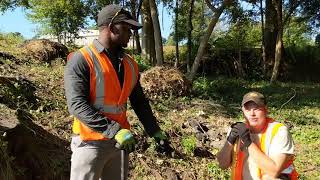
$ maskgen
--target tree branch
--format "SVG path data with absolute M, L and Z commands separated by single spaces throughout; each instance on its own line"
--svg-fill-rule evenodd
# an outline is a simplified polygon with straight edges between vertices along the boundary
M 301 3 L 301 1 L 293 0 L 291 1 L 293 1 L 292 3 L 288 2 L 290 3 L 288 13 L 287 13 L 283 19 L 284 19 L 283 21 L 283 25 L 285 25 L 289 20 L 292 14 Z
M 216 10 L 218 9 L 213 6 L 215 5 L 212 5 L 210 0 L 205 0 L 206 3 L 209 8 L 214 12 L 218 11 Z

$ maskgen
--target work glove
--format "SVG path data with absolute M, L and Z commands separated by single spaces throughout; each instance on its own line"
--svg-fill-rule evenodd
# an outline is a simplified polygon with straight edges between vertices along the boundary
M 252 141 L 250 136 L 250 132 L 249 129 L 245 123 L 239 123 L 235 125 L 234 126 L 235 130 L 237 133 L 241 141 L 240 149 L 243 151 L 243 150 L 248 148 L 251 145 Z
M 243 122 L 237 122 L 231 125 L 231 130 L 227 138 L 227 140 L 230 144 L 234 145 L 236 141 L 239 136 L 238 133 L 238 129 L 234 126 L 236 126 L 242 123 Z
M 117 142 L 116 146 L 117 148 L 126 150 L 127 152 L 131 152 L 133 151 L 135 147 L 135 143 L 136 143 L 132 134 L 128 129 L 122 129 L 118 131 L 114 138 Z
M 160 154 L 172 156 L 172 154 L 174 151 L 174 150 L 171 146 L 168 138 L 165 133 L 166 132 L 164 132 L 160 130 L 161 131 L 156 132 L 153 136 L 153 137 L 157 143 L 156 151 L 160 153 Z

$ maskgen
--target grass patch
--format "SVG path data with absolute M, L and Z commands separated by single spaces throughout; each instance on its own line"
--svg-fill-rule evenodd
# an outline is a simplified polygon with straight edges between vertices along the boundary
M 316 179 L 320 178 L 320 149 L 319 151 L 320 143 L 320 127 L 319 125 L 317 126 L 310 126 L 298 127 L 293 130 L 293 137 L 295 141 L 296 146 L 296 151 L 297 157 L 296 155 L 295 165 L 298 171 L 301 175 L 301 179 Z
M 210 164 L 209 162 L 207 166 L 209 175 L 210 175 L 216 179 L 221 179 L 225 180 L 230 179 L 230 172 L 229 174 L 228 170 L 222 170 L 218 165 L 216 162 L 211 162 Z

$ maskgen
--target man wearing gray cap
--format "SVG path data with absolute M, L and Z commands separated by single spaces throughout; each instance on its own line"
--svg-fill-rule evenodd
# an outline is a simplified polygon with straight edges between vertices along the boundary
M 267 116 L 267 109 L 265 97 L 261 93 L 253 91 L 248 93 L 243 96 L 242 104 L 242 110 L 245 122 L 239 122 L 232 124 L 227 136 L 227 140 L 224 146 L 217 155 L 219 165 L 223 170 L 231 166 L 231 179 L 243 180 L 278 179 L 297 179 L 298 175 L 293 165 L 294 152 L 294 146 L 292 138 L 287 128 L 282 124 L 273 120 Z
M 135 142 L 130 126 L 126 116 L 127 104 L 127 100 L 130 99 L 131 105 L 145 129 L 148 135 L 154 138 L 158 145 L 158 149 L 167 154 L 173 150 L 165 133 L 160 129 L 152 112 L 149 102 L 145 96 L 139 81 L 139 73 L 138 66 L 134 59 L 124 52 L 123 48 L 127 46 L 130 38 L 132 29 L 138 29 L 142 27 L 138 22 L 133 19 L 129 12 L 116 5 L 108 5 L 101 10 L 98 15 L 97 22 L 99 30 L 99 37 L 88 46 L 82 48 L 68 56 L 68 61 L 65 70 L 64 77 L 66 98 L 69 112 L 74 118 L 72 129 L 74 134 L 71 144 L 72 155 L 71 160 L 71 180 L 91 180 L 106 179 L 110 180 L 127 179 L 128 175 L 128 154 L 134 150 Z

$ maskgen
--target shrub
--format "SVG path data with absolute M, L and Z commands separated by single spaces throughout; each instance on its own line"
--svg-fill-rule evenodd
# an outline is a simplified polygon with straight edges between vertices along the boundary
M 175 46 L 164 46 L 163 49 L 164 60 L 165 62 L 170 64 L 174 64 L 176 56 L 176 51 Z M 179 56 L 180 64 L 184 64 L 186 61 L 187 51 L 187 47 L 185 46 L 180 46 L 179 49 L 179 54 L 180 52 Z
M 151 67 L 147 62 L 147 61 L 142 58 L 141 55 L 133 55 L 133 56 L 135 60 L 138 64 L 139 68 L 139 71 L 142 72 L 149 69 Z

